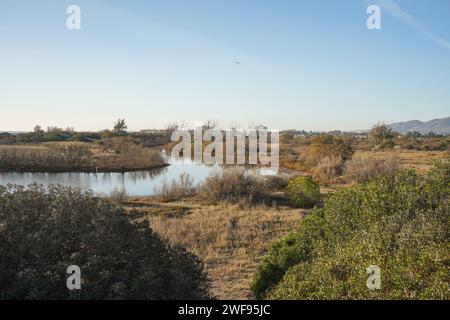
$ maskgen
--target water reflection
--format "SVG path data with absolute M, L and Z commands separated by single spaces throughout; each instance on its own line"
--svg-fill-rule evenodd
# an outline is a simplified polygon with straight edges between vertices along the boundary
M 114 190 L 124 190 L 131 196 L 153 195 L 155 187 L 159 186 L 164 179 L 172 180 L 177 178 L 183 173 L 187 173 L 191 175 L 195 186 L 202 181 L 214 170 L 220 170 L 219 166 L 198 165 L 189 160 L 172 161 L 168 156 L 167 160 L 170 165 L 166 167 L 145 171 L 121 173 L 24 173 L 12 172 L 0 173 L 0 185 L 10 184 L 27 185 L 33 183 L 43 184 L 46 188 L 49 184 L 58 184 L 85 189 L 91 189 L 96 193 L 102 195 L 108 195 Z M 274 174 L 267 169 L 260 169 L 254 168 L 249 171 L 257 170 L 260 173 L 266 175 Z
M 214 166 L 196 165 L 189 163 L 176 163 L 167 167 L 144 171 L 121 173 L 24 173 L 12 172 L 0 173 L 0 184 L 4 185 L 8 183 L 22 185 L 27 185 L 33 183 L 37 183 L 46 186 L 50 184 L 58 184 L 85 189 L 91 189 L 98 194 L 109 194 L 115 189 L 124 190 L 130 195 L 149 195 L 153 194 L 155 186 L 158 186 L 164 178 L 170 180 L 178 177 L 184 172 L 190 174 L 194 180 L 194 184 L 197 184 L 207 177 Z

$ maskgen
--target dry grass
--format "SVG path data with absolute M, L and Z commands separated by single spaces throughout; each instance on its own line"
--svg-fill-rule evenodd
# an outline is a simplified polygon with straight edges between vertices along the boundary
M 172 244 L 182 244 L 191 252 L 197 255 L 204 263 L 207 272 L 212 281 L 212 292 L 218 299 L 247 299 L 252 297 L 249 287 L 254 273 L 260 260 L 265 253 L 269 243 L 283 236 L 295 228 L 306 211 L 284 207 L 279 208 L 257 207 L 244 210 L 235 205 L 209 206 L 200 206 L 186 203 L 156 204 L 143 200 L 135 202 L 142 204 L 147 203 L 142 207 L 134 206 L 134 208 L 141 211 L 142 215 L 139 219 L 147 219 L 150 223 L 152 229 Z M 179 208 L 185 208 L 183 214 L 176 215 L 160 214 L 161 211 L 179 211 Z M 128 205 L 134 203 L 129 201 Z M 191 210 L 186 210 L 187 206 Z
M 111 148 L 95 143 L 73 142 L 51 142 L 39 144 L 16 145 L 0 146 L 0 171 L 24 171 L 61 172 L 70 171 L 93 172 L 116 172 L 133 171 L 150 169 L 164 166 L 165 163 L 160 154 L 159 150 L 155 148 L 145 148 L 130 141 L 126 141 L 120 144 L 118 142 L 111 144 Z
M 357 154 L 350 160 L 345 163 L 344 175 L 347 182 L 362 183 L 372 180 L 379 176 L 384 175 L 392 175 L 400 169 L 398 157 L 394 154 L 384 157 L 380 158 L 374 157 L 369 154 Z
M 343 170 L 344 164 L 344 160 L 340 157 L 332 156 L 328 156 L 319 160 L 318 164 L 313 170 L 313 174 L 314 178 L 325 184 L 335 181 L 337 177 L 341 175 Z
M 319 162 L 315 161 L 310 147 L 305 144 L 300 145 L 292 143 L 281 144 L 280 157 L 280 169 L 287 172 L 315 174 L 321 180 L 325 180 L 330 172 L 332 176 L 340 174 L 332 172 L 332 162 L 322 166 L 320 162 L 324 160 L 319 158 Z M 438 160 L 450 155 L 450 151 L 429 151 L 407 150 L 394 147 L 393 149 L 371 150 L 357 150 L 352 157 L 357 157 L 361 156 L 373 159 L 388 159 L 394 157 L 398 158 L 398 163 L 401 168 L 413 169 L 419 173 L 424 173 L 430 169 L 434 161 Z
M 449 152 L 443 151 L 421 151 L 411 150 L 389 149 L 391 150 L 367 151 L 360 151 L 356 152 L 354 156 L 363 155 L 361 156 L 370 157 L 376 159 L 388 159 L 393 157 L 397 158 L 398 163 L 401 168 L 408 169 L 413 169 L 419 173 L 424 173 L 429 170 L 435 161 L 442 159 L 449 156 Z
M 188 173 L 183 172 L 177 179 L 173 179 L 170 181 L 164 178 L 160 186 L 154 187 L 154 196 L 164 201 L 169 201 L 180 200 L 186 197 L 192 196 L 194 194 L 195 190 L 193 183 L 194 182 L 193 177 L 188 174 Z

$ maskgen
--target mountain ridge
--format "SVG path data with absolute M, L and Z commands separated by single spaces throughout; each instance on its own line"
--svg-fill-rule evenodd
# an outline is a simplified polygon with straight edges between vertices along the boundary
M 435 119 L 428 121 L 411 120 L 409 121 L 399 122 L 388 125 L 392 130 L 401 133 L 405 133 L 415 131 L 422 133 L 450 134 L 450 117 L 446 117 L 439 119 Z

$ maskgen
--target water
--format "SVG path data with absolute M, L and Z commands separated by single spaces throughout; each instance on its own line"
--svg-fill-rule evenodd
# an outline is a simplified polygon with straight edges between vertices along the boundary
M 219 170 L 214 166 L 198 165 L 191 163 L 174 163 L 169 166 L 148 171 L 144 171 L 120 173 L 39 173 L 28 173 L 10 172 L 0 173 L 0 185 L 4 185 L 8 183 L 22 185 L 27 185 L 33 183 L 41 184 L 46 187 L 50 184 L 60 184 L 65 186 L 76 187 L 87 190 L 91 188 L 96 194 L 109 195 L 114 189 L 125 190 L 129 195 L 136 196 L 151 195 L 154 191 L 155 186 L 159 186 L 164 179 L 172 180 L 177 178 L 184 172 L 190 174 L 196 184 L 204 180 L 212 170 Z
M 214 170 L 220 170 L 219 166 L 208 166 L 187 161 L 177 162 L 167 159 L 170 165 L 166 167 L 145 171 L 121 173 L 74 173 L 70 172 L 64 173 L 28 173 L 10 172 L 0 173 L 0 185 L 10 184 L 27 185 L 33 183 L 41 184 L 45 187 L 51 184 L 60 184 L 66 186 L 81 188 L 85 190 L 90 189 L 100 195 L 108 195 L 114 190 L 125 190 L 128 195 L 135 196 L 153 195 L 155 187 L 160 186 L 161 182 L 165 179 L 169 181 L 176 179 L 183 173 L 188 173 L 193 179 L 195 185 L 201 182 Z M 261 170 L 261 174 L 272 174 L 268 172 Z

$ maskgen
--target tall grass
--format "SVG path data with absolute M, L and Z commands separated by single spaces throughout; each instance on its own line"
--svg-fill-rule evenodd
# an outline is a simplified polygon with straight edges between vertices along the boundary
M 357 154 L 350 160 L 346 162 L 344 170 L 344 177 L 348 182 L 361 183 L 369 181 L 381 175 L 392 175 L 400 169 L 398 156 L 390 155 L 382 159 L 373 158 L 369 155 L 363 154 Z
M 66 143 L 55 143 L 39 146 L 5 146 L 0 148 L 0 171 L 29 171 L 33 172 L 37 171 L 48 172 L 77 171 L 128 171 L 158 167 L 163 166 L 165 163 L 160 153 L 156 150 L 142 147 L 131 142 L 121 149 L 105 149 L 100 152 L 93 153 L 92 150 L 99 151 L 92 144 Z
M 195 193 L 194 182 L 193 178 L 190 174 L 183 172 L 177 179 L 173 179 L 170 182 L 168 179 L 164 178 L 162 182 L 159 186 L 154 186 L 154 195 L 162 200 L 166 201 L 170 201 L 179 200 L 191 196 Z
M 237 167 L 232 168 L 226 168 L 220 171 L 214 172 L 198 187 L 198 196 L 204 201 L 211 204 L 215 204 L 220 202 L 233 203 L 240 203 L 246 205 L 251 205 L 263 202 L 267 199 L 267 186 L 263 177 L 258 174 L 246 172 L 245 168 Z

